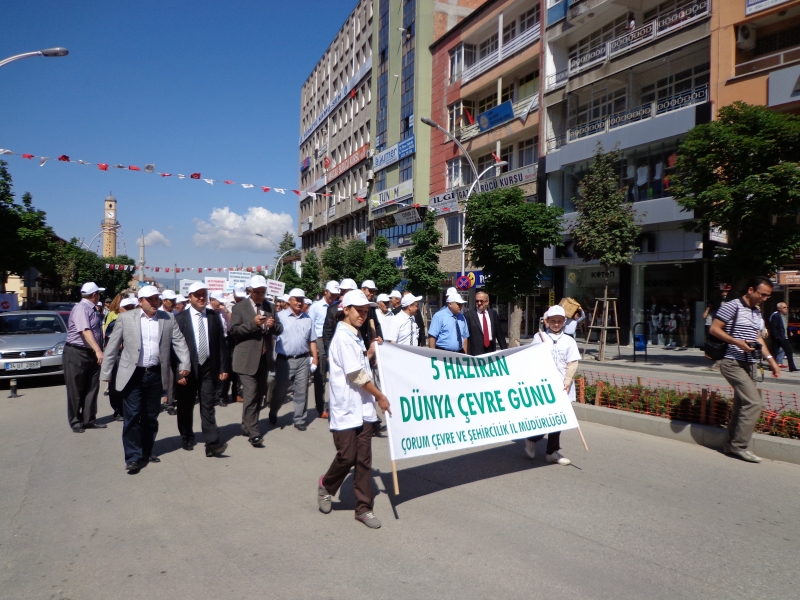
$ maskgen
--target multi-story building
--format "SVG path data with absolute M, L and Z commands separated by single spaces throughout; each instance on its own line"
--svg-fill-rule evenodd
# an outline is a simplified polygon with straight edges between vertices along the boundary
M 442 269 L 449 272 L 453 281 L 462 269 L 462 224 L 464 201 L 476 175 L 473 164 L 480 179 L 473 192 L 518 185 L 530 201 L 536 201 L 539 145 L 540 57 L 541 10 L 538 0 L 488 0 L 456 26 L 440 35 L 431 46 L 433 87 L 430 118 L 449 132 L 459 143 L 436 128 L 431 130 L 430 207 L 437 212 L 437 226 L 442 231 L 444 247 L 440 262 Z M 480 270 L 480 265 L 471 265 L 467 256 L 464 260 L 466 272 Z M 493 169 L 496 157 L 509 164 Z M 505 317 L 506 305 L 500 305 L 501 316 Z M 476 284 L 480 284 L 480 273 L 476 273 Z
M 703 330 L 701 317 L 712 281 L 704 255 L 704 235 L 683 228 L 694 214 L 682 211 L 669 193 L 679 144 L 690 129 L 711 119 L 710 88 L 712 0 L 549 0 L 543 54 L 545 77 L 543 96 L 542 137 L 546 182 L 543 199 L 565 210 L 565 225 L 574 218 L 574 200 L 580 193 L 580 184 L 599 145 L 606 151 L 616 148 L 622 153 L 618 165 L 620 181 L 644 226 L 634 264 L 609 272 L 610 296 L 616 298 L 624 343 L 637 323 L 649 323 L 653 343 L 673 343 L 677 346 L 702 344 Z M 605 274 L 597 264 L 587 263 L 575 253 L 573 241 L 567 236 L 562 248 L 546 250 L 546 262 L 554 267 L 555 294 L 573 297 L 591 310 L 595 298 L 602 296 Z M 657 332 L 672 319 L 680 324 L 680 331 L 668 333 L 666 338 Z M 720 6 L 746 0 L 713 0 Z
M 372 104 L 373 0 L 359 0 L 357 4 L 303 85 L 301 92 L 299 155 L 299 230 L 304 254 L 313 249 L 318 253 L 332 236 L 367 239 L 368 219 L 367 199 L 371 175 L 368 164 L 371 146 Z

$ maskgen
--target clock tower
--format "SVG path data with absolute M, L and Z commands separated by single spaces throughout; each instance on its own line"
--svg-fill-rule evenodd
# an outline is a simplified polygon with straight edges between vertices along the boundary
M 102 257 L 112 257 L 117 255 L 117 231 L 120 227 L 117 217 L 117 200 L 113 195 L 109 195 L 104 201 L 104 217 L 101 223 L 103 244 Z

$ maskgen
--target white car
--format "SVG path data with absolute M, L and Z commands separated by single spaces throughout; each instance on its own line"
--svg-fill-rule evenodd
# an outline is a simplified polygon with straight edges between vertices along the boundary
M 6 379 L 45 376 L 63 375 L 62 361 L 67 329 L 65 322 L 56 311 L 16 311 L 0 313 L 0 380 Z

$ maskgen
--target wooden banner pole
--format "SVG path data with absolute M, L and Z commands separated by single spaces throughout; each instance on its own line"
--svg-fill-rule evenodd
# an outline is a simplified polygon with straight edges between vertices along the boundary
M 584 446 L 585 449 L 588 453 L 588 447 L 579 424 L 578 423 L 577 427 L 579 434 Z
M 396 461 L 392 460 L 391 462 L 394 490 L 394 495 L 399 495 L 399 488 L 397 470 L 396 465 Z

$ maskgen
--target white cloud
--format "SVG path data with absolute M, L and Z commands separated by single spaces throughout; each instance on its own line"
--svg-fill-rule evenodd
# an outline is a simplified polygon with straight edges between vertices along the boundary
M 194 219 L 197 231 L 192 238 L 197 246 L 206 245 L 218 249 L 266 251 L 274 251 L 275 247 L 269 240 L 278 244 L 286 231 L 295 232 L 292 216 L 285 213 L 276 214 L 262 207 L 250 207 L 245 215 L 240 215 L 226 207 L 213 209 L 208 221 Z M 258 237 L 257 233 L 266 237 Z
M 171 241 L 158 230 L 153 229 L 144 236 L 144 243 L 146 247 L 160 246 L 164 246 L 168 247 L 171 246 Z M 140 236 L 137 240 L 137 246 L 141 244 L 142 239 Z

